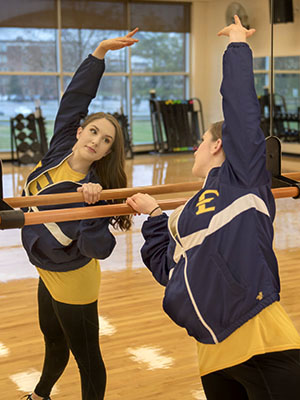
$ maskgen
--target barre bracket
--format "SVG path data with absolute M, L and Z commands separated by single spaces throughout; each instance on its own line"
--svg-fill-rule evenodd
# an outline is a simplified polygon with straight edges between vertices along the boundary
M 296 199 L 300 198 L 300 182 L 294 180 L 290 178 L 286 177 L 281 174 L 281 143 L 278 137 L 274 136 L 270 136 L 266 138 L 266 164 L 267 170 L 271 173 L 272 177 L 272 188 L 293 187 L 298 187 L 298 195 L 292 198 Z
M 3 199 L 3 195 L 2 172 L 2 162 L 0 159 L 0 229 L 9 229 L 20 228 L 24 226 L 25 222 L 25 218 L 24 214 L 22 210 L 16 210 L 14 209 L 6 203 Z

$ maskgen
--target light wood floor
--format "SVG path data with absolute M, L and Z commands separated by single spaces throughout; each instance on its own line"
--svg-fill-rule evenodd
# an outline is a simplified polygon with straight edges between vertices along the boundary
M 108 374 L 106 400 L 182 400 L 205 399 L 198 374 L 195 342 L 180 328 L 170 321 L 161 308 L 163 289 L 157 284 L 143 265 L 139 253 L 143 241 L 140 234 L 140 228 L 144 218 L 140 216 L 135 218 L 135 225 L 130 233 L 117 233 L 117 246 L 112 256 L 101 263 L 102 269 L 102 277 L 99 310 L 101 329 L 101 347 Z M 30 265 L 21 246 L 19 230 L 7 230 L 0 233 L 0 399 L 14 400 L 29 392 L 37 379 L 42 367 L 43 351 L 43 342 L 38 326 L 36 296 L 37 277 L 34 267 Z M 300 276 L 300 217 L 299 200 L 289 199 L 279 199 L 277 203 L 277 215 L 275 223 L 275 248 L 279 261 L 282 286 L 282 303 L 300 332 L 300 306 L 299 302 Z M 130 186 L 136 186 L 180 182 L 195 179 L 190 173 L 193 162 L 193 154 L 179 155 L 143 155 L 127 161 L 127 170 Z M 80 400 L 79 376 L 75 362 L 71 359 L 53 394 L 53 400 Z M 29 173 L 30 167 L 19 168 L 8 164 L 4 164 L 4 197 L 19 195 L 25 176 Z M 300 159 L 284 158 L 282 163 L 284 172 L 300 171 Z

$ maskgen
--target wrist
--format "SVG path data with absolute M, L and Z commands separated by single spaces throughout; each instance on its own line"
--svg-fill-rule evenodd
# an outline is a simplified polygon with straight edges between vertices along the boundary
M 162 210 L 161 210 L 160 206 L 156 206 L 156 207 L 152 209 L 153 210 L 149 212 L 149 217 L 152 217 L 157 216 L 162 214 Z
M 92 54 L 95 57 L 99 59 L 104 59 L 105 56 L 108 50 L 107 50 L 101 46 L 101 43 Z

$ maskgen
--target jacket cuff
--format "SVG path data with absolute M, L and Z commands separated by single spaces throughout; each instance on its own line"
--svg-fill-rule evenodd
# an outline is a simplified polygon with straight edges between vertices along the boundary
M 228 44 L 227 48 L 229 48 L 234 47 L 232 48 L 245 47 L 250 48 L 249 44 L 245 42 L 232 42 Z
M 155 216 L 151 216 L 149 215 L 146 221 L 150 221 L 149 222 L 155 219 L 155 221 L 164 220 L 162 219 L 168 218 L 167 214 L 163 212 L 162 214 Z
M 105 66 L 105 59 L 100 59 L 96 57 L 91 54 L 89 54 L 88 57 L 89 58 L 96 62 L 100 63 L 98 64 L 104 64 Z

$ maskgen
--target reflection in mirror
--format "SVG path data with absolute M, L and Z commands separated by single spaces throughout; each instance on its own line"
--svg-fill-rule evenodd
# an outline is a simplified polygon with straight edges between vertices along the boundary
M 282 139 L 283 151 L 300 154 L 299 117 L 300 98 L 299 94 L 300 88 L 300 0 L 242 0 L 235 2 L 231 0 L 208 0 L 205 5 L 200 2 L 193 3 L 192 23 L 195 42 L 191 49 L 192 55 L 192 82 L 191 95 L 200 98 L 203 103 L 206 128 L 212 122 L 221 120 L 222 114 L 219 92 L 221 76 L 220 60 L 222 56 L 226 39 L 217 38 L 215 34 L 237 10 L 241 10 L 243 19 L 251 27 L 256 29 L 256 34 L 249 38 L 249 44 L 253 51 L 254 59 L 255 84 L 257 93 L 261 103 L 262 127 L 267 137 L 270 133 L 270 113 L 271 69 L 271 28 L 270 5 L 276 6 L 275 19 L 273 26 L 273 101 L 274 109 L 273 133 Z
M 273 33 L 273 130 L 273 134 L 279 137 L 282 142 L 282 151 L 286 153 L 296 154 L 300 154 L 300 100 L 299 96 L 300 82 L 300 47 L 299 30 L 300 26 L 299 11 L 300 2 L 297 0 L 288 0 L 284 1 L 280 0 L 272 0 L 269 5 L 273 7 L 274 18 Z M 264 110 L 266 118 L 266 106 Z M 270 84 L 266 86 L 269 89 Z M 270 59 L 269 65 L 272 63 Z

